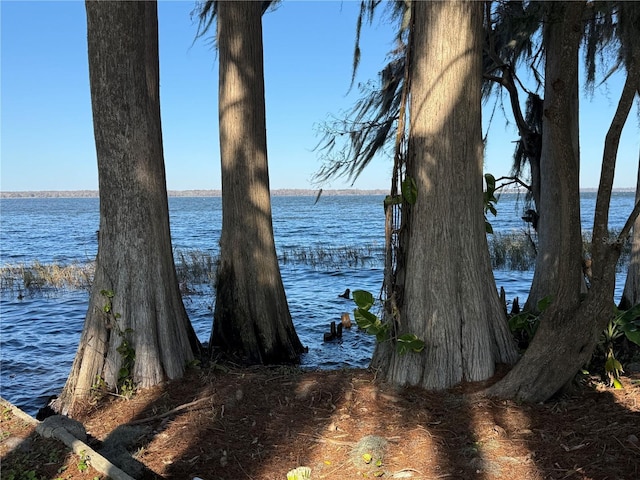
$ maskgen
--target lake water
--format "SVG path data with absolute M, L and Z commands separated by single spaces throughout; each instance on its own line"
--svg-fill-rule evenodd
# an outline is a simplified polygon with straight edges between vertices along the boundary
M 374 345 L 372 338 L 354 328 L 345 332 L 341 342 L 323 343 L 323 335 L 331 321 L 340 319 L 341 313 L 353 311 L 353 303 L 338 297 L 346 288 L 367 290 L 377 295 L 382 287 L 384 234 L 383 196 L 353 195 L 335 196 L 323 195 L 316 204 L 313 196 L 274 196 L 272 202 L 274 231 L 284 285 L 294 323 L 301 340 L 310 349 L 303 359 L 303 366 L 317 368 L 367 367 Z M 75 354 L 88 303 L 88 292 L 73 291 L 39 292 L 19 299 L 15 292 L 0 291 L 0 313 L 1 395 L 33 415 L 49 395 L 57 394 L 64 383 Z M 22 199 L 0 199 L 0 264 L 61 263 L 92 261 L 97 252 L 96 232 L 99 222 L 98 198 L 26 198 Z M 221 199 L 217 197 L 175 197 L 169 199 L 173 245 L 176 251 L 199 251 L 217 254 L 221 223 Z M 185 305 L 200 341 L 207 342 L 211 330 L 213 298 L 209 289 L 186 297 Z M 502 195 L 498 205 L 499 216 L 490 220 L 496 232 L 524 232 L 528 225 L 520 219 L 524 201 L 513 194 Z M 533 271 L 495 270 L 496 286 L 505 288 L 508 298 L 526 299 Z M 349 260 L 314 263 L 296 261 L 296 253 L 354 249 L 361 255 L 356 264 Z M 634 193 L 616 192 L 612 201 L 611 228 L 621 228 L 634 203 Z M 582 193 L 582 227 L 590 230 L 596 194 Z M 618 277 L 617 296 L 621 293 L 624 277 L 623 272 Z

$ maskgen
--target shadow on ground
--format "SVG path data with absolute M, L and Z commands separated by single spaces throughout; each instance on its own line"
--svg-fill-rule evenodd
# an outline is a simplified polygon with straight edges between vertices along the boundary
M 447 392 L 431 393 L 413 389 L 395 389 L 376 380 L 375 372 L 367 370 L 305 371 L 288 367 L 235 368 L 218 366 L 189 372 L 186 378 L 141 392 L 130 400 L 109 397 L 89 408 L 79 417 L 101 446 L 110 443 L 135 466 L 144 466 L 137 478 L 194 479 L 286 479 L 287 472 L 299 466 L 311 467 L 313 479 L 387 478 L 448 479 L 631 479 L 640 477 L 640 391 L 638 378 L 625 378 L 626 389 L 613 391 L 594 383 L 583 387 L 577 394 L 538 406 L 469 396 L 487 384 L 465 385 Z M 95 477 L 79 475 L 76 468 L 68 468 L 60 478 L 76 480 Z M 13 463 L 18 447 L 3 457 L 3 474 Z M 43 478 L 58 478 L 49 469 Z

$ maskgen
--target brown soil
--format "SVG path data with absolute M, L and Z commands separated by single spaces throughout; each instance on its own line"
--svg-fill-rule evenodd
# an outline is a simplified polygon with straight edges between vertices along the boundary
M 129 466 L 143 470 L 141 478 L 194 479 L 286 479 L 288 470 L 307 465 L 312 471 L 311 479 L 401 478 L 424 479 L 640 479 L 640 376 L 624 377 L 625 389 L 611 390 L 594 381 L 585 381 L 574 394 L 543 404 L 532 405 L 469 396 L 485 385 L 467 385 L 447 392 L 427 393 L 414 389 L 395 389 L 376 380 L 375 373 L 368 370 L 306 371 L 290 368 L 216 368 L 190 371 L 185 379 L 142 391 L 129 400 L 109 396 L 77 415 L 93 438 L 88 443 L 97 450 L 114 439 L 116 444 L 127 445 Z M 38 438 L 30 427 L 6 410 L 1 415 L 2 478 L 56 478 L 76 480 L 101 478 L 94 470 L 78 471 L 80 460 L 54 441 Z M 17 447 L 14 437 L 31 439 Z

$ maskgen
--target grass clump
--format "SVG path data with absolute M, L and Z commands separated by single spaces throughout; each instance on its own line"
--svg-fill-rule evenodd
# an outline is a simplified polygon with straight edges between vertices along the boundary
M 55 263 L 49 264 L 43 264 L 36 260 L 29 264 L 7 265 L 0 267 L 0 288 L 1 292 L 10 291 L 27 291 L 31 292 L 46 289 L 79 289 L 90 290 L 95 268 L 95 262 L 82 263 L 76 262 L 67 265 Z
M 24 292 L 31 294 L 42 291 L 69 289 L 90 290 L 95 270 L 95 262 L 75 262 L 68 264 L 44 264 L 36 260 L 31 263 L 0 266 L 0 293 L 11 293 L 18 292 L 20 298 Z M 281 265 L 292 264 L 300 264 L 330 270 L 338 270 L 345 268 L 384 267 L 384 245 L 375 243 L 361 245 L 329 247 L 322 245 L 304 246 L 279 249 L 278 258 Z M 535 266 L 536 248 L 536 240 L 531 234 L 524 232 L 513 232 L 503 233 L 499 232 L 488 236 L 488 242 L 493 269 L 520 271 L 532 270 Z M 183 295 L 198 293 L 198 286 L 206 285 L 210 286 L 214 285 L 218 261 L 217 255 L 201 250 L 175 250 L 174 256 L 178 281 Z M 618 266 L 619 271 L 628 264 L 630 256 L 630 244 L 628 240 L 622 247 L 622 253 Z M 590 257 L 591 238 L 590 233 L 583 233 L 583 240 L 585 256 Z M 610 238 L 615 239 L 618 233 L 612 232 Z
M 537 237 L 527 232 L 508 232 L 506 233 L 495 233 L 487 237 L 488 241 L 492 265 L 493 269 L 500 269 L 518 271 L 534 270 L 537 250 Z M 629 239 L 621 245 L 621 255 L 617 265 L 618 271 L 621 271 L 630 262 L 631 244 Z M 591 232 L 585 230 L 582 235 L 583 251 L 586 259 L 591 256 Z M 615 242 L 619 231 L 611 231 L 609 238 Z
M 213 285 L 217 267 L 218 257 L 208 252 L 197 250 L 179 250 L 174 253 L 174 258 L 178 280 L 182 291 L 188 291 L 195 285 L 201 285 L 206 284 Z
M 342 267 L 360 267 L 382 265 L 384 260 L 384 249 L 382 245 L 376 244 L 366 244 L 357 246 L 349 246 L 327 247 L 321 245 L 297 247 L 281 250 L 278 257 L 281 264 L 300 264 L 309 265 L 313 267 L 334 268 L 338 269 Z
M 535 265 L 536 251 L 535 244 L 529 235 L 521 233 L 496 233 L 488 237 L 490 255 L 493 268 L 500 269 L 520 271 L 524 271 L 532 269 Z

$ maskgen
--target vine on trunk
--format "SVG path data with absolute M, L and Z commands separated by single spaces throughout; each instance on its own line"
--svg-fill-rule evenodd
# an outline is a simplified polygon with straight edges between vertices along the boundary
M 122 330 L 118 324 L 121 314 L 113 311 L 113 307 L 112 300 L 116 294 L 113 291 L 104 289 L 100 293 L 107 300 L 102 309 L 106 317 L 108 328 L 114 329 L 121 339 L 121 343 L 115 350 L 120 354 L 122 362 L 118 374 L 116 385 L 116 392 L 123 396 L 129 398 L 135 393 L 136 387 L 133 378 L 133 370 L 136 356 L 135 350 L 127 338 L 128 335 L 133 333 L 133 329 L 129 328 Z M 103 377 L 98 375 L 92 389 L 99 391 L 105 391 L 108 387 Z

